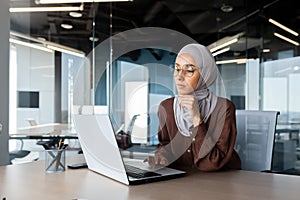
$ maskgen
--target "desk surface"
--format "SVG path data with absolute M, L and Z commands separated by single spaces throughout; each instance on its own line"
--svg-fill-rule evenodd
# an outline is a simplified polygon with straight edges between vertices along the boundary
M 44 172 L 44 161 L 38 161 L 32 163 L 0 167 L 0 199 L 5 197 L 9 200 L 14 199 L 20 199 L 24 200 L 29 199 L 86 199 L 90 200 L 97 199 L 119 199 L 185 199 L 216 199 L 231 200 L 235 199 L 239 200 L 268 199 L 273 200 L 280 199 L 299 200 L 300 194 L 300 176 L 295 176 L 242 171 L 219 172 L 209 173 L 193 172 L 186 176 L 181 178 L 165 181 L 135 186 L 127 186 L 86 169 L 80 169 L 74 170 L 68 169 L 64 172 L 48 174 Z

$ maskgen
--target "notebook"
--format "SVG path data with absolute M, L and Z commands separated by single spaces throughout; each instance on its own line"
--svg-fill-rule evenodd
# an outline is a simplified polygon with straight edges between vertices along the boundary
M 148 164 L 138 159 L 123 158 L 120 149 L 118 148 L 109 114 L 75 114 L 74 117 L 75 128 L 78 134 L 79 139 L 88 168 L 93 171 L 120 182 L 127 185 L 133 185 L 165 180 L 182 176 L 187 172 L 166 167 L 152 170 Z

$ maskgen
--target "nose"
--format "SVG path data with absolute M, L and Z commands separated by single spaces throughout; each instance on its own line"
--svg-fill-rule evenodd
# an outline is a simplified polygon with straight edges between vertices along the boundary
M 177 75 L 177 80 L 184 80 L 184 71 L 182 70 L 180 70 Z
M 181 69 L 181 71 L 180 69 L 177 75 L 180 77 L 184 77 L 185 73 L 185 71 Z

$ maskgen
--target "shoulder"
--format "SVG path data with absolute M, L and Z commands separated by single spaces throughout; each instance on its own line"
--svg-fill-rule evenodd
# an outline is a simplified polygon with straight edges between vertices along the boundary
M 162 114 L 163 113 L 172 113 L 171 111 L 173 110 L 174 98 L 175 97 L 171 97 L 171 98 L 166 99 L 162 101 L 159 105 L 158 112 Z
M 235 104 L 233 102 L 226 98 L 220 97 L 219 96 L 217 102 L 217 106 L 219 109 L 232 110 L 230 111 L 235 111 L 236 107 L 235 109 Z
M 162 120 L 168 119 L 173 116 L 174 118 L 173 105 L 174 101 L 174 97 L 172 97 L 167 99 L 166 99 L 162 101 L 159 105 L 158 110 L 158 115 L 159 119 L 164 119 Z
M 171 106 L 172 108 L 174 101 L 174 97 L 169 97 L 171 98 L 168 98 L 164 100 L 160 103 L 160 106 L 166 107 L 170 107 Z

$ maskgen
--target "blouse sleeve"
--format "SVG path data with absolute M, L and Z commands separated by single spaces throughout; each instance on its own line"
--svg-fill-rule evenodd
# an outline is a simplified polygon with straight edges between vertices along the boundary
M 171 140 L 170 137 L 167 126 L 168 115 L 166 109 L 164 105 L 163 107 L 163 103 L 159 105 L 158 111 L 159 127 L 158 134 L 158 138 L 159 142 L 157 152 L 156 150 L 155 154 L 159 154 L 159 156 L 166 158 L 168 161 L 172 161 L 173 160 L 173 156 L 170 145 L 169 145 Z
M 222 169 L 231 159 L 233 155 L 234 147 L 236 136 L 236 128 L 235 107 L 233 103 L 229 101 L 226 101 L 225 106 L 221 106 L 218 110 L 213 112 L 211 116 L 209 121 L 209 125 L 203 123 L 197 127 L 194 127 L 192 131 L 195 136 L 191 145 L 192 150 L 194 159 L 194 164 L 199 170 L 204 171 L 216 171 Z

